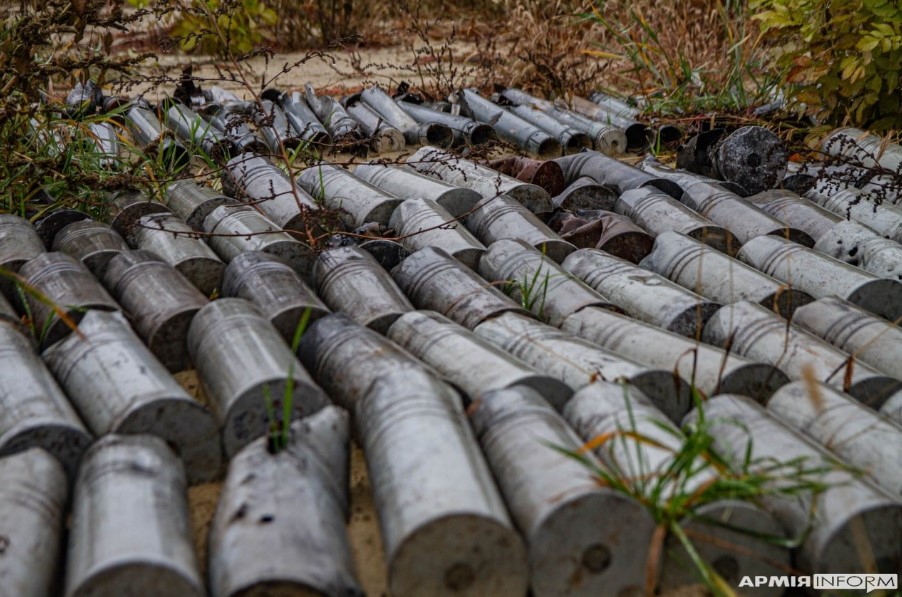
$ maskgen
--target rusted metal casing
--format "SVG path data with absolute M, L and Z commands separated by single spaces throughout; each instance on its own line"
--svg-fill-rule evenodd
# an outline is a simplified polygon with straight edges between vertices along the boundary
M 202 231 L 205 218 L 217 207 L 221 205 L 241 205 L 238 201 L 212 189 L 188 179 L 174 181 L 165 187 L 165 193 L 167 204 L 174 214 L 181 218 L 194 230 Z
M 350 228 L 359 227 L 370 222 L 376 222 L 387 225 L 392 213 L 402 200 L 358 178 L 347 170 L 335 165 L 323 163 L 302 170 L 297 177 L 297 184 L 311 196 L 322 202 L 327 208 L 342 212 L 343 219 Z
M 67 254 L 78 260 L 98 279 L 102 279 L 110 260 L 122 252 L 130 249 L 125 240 L 108 225 L 92 220 L 81 220 L 68 225 L 58 232 L 53 239 L 52 250 Z
M 651 252 L 655 240 L 642 229 L 625 216 L 602 210 L 595 210 L 590 212 L 580 212 L 581 214 L 595 218 L 590 222 L 565 233 L 561 230 L 562 238 L 580 248 L 595 248 L 633 263 L 638 263 Z
M 372 163 L 358 165 L 354 172 L 355 176 L 401 199 L 423 198 L 434 200 L 455 217 L 463 216 L 475 208 L 482 199 L 481 195 L 472 189 L 456 186 L 421 173 L 407 165 L 384 165 Z
M 561 193 L 565 188 L 562 170 L 558 164 L 550 160 L 540 160 L 519 156 L 508 156 L 489 161 L 488 165 L 493 169 L 524 182 L 537 185 L 543 189 L 551 196 L 555 196 Z
M 467 228 L 436 202 L 428 199 L 408 199 L 399 205 L 393 213 L 390 224 L 402 245 L 412 252 L 428 247 L 441 248 L 467 266 L 474 269 L 478 266 L 479 260 L 485 251 L 485 246 L 470 233 Z

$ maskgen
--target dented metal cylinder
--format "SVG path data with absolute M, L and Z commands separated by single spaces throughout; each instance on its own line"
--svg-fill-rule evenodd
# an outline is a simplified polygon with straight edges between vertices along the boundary
M 601 466 L 592 455 L 584 455 L 585 462 L 578 462 L 561 451 L 580 452 L 582 441 L 559 414 L 535 390 L 518 386 L 487 393 L 472 410 L 471 422 L 513 518 L 527 542 L 532 593 L 536 596 L 614 596 L 640 591 L 655 524 L 646 507 L 630 497 L 599 485 L 588 469 Z
M 389 592 L 398 597 L 425 597 L 433 595 L 520 597 L 527 592 L 528 568 L 526 552 L 508 517 L 507 512 L 464 413 L 459 396 L 446 384 L 423 372 L 393 371 L 376 380 L 364 398 L 357 402 L 355 418 L 367 462 L 386 555 Z M 410 448 L 427 436 L 431 448 L 425 451 Z
M 747 357 L 779 367 L 793 380 L 804 379 L 806 374 L 814 375 L 815 380 L 838 387 L 877 411 L 888 399 L 902 389 L 902 381 L 885 375 L 862 363 L 852 362 L 850 356 L 818 338 L 787 322 L 772 312 L 754 303 L 739 302 L 724 307 L 709 321 L 704 331 L 703 341 L 719 346 L 729 346 L 730 350 Z
M 791 228 L 805 232 L 816 242 L 842 220 L 840 217 L 820 207 L 813 202 L 790 191 L 777 189 L 763 192 L 747 197 L 746 201 L 761 208 L 766 213 L 776 218 Z
M 475 90 L 465 89 L 456 93 L 459 102 L 467 113 L 478 121 L 491 124 L 500 140 L 515 146 L 534 156 L 542 158 L 548 158 L 562 155 L 562 147 L 560 141 L 542 129 L 482 97 Z
M 500 240 L 511 239 L 522 240 L 542 252 L 556 262 L 560 263 L 571 253 L 577 249 L 574 245 L 564 240 L 522 205 L 504 194 L 484 202 L 465 219 L 466 226 L 484 245 L 488 246 Z
M 130 249 L 125 240 L 108 225 L 92 220 L 81 220 L 66 226 L 56 234 L 53 240 L 52 250 L 70 255 L 79 261 L 98 279 L 102 279 L 110 260 L 122 252 Z
M 453 142 L 453 134 L 449 127 L 440 123 L 434 122 L 419 123 L 409 115 L 390 97 L 376 84 L 360 92 L 360 100 L 371 108 L 387 121 L 390 125 L 401 131 L 404 135 L 406 143 L 410 145 L 431 145 L 444 148 L 450 147 Z
M 170 183 L 165 189 L 167 204 L 174 214 L 183 220 L 193 229 L 199 231 L 203 231 L 203 222 L 212 210 L 221 205 L 241 205 L 238 201 L 219 192 L 188 179 L 182 179 Z
M 676 232 L 666 232 L 656 238 L 653 251 L 641 262 L 640 266 L 667 278 L 683 287 L 720 304 L 730 304 L 745 300 L 760 304 L 788 319 L 800 307 L 814 300 L 810 295 L 787 284 L 780 282 L 756 269 L 690 237 Z
M 129 239 L 135 247 L 149 252 L 159 257 L 182 275 L 205 296 L 212 296 L 221 286 L 225 265 L 205 241 L 184 220 L 173 214 L 163 213 L 146 216 L 139 219 L 132 231 Z
M 164 597 L 202 597 L 205 593 L 191 539 L 185 473 L 175 454 L 161 439 L 144 435 L 135 436 L 111 435 L 96 442 L 87 453 L 75 487 L 71 530 L 69 538 L 65 591 L 66 597 L 137 594 Z
M 348 475 L 349 449 L 349 426 L 347 413 L 338 407 L 330 406 L 291 425 L 288 446 L 274 454 L 268 449 L 267 438 L 260 438 L 244 448 L 232 459 L 211 527 L 209 542 L 210 589 L 213 597 L 227 597 L 263 592 L 286 594 L 316 594 L 364 597 L 354 573 L 354 563 L 345 524 L 349 509 Z
M 737 257 L 772 277 L 790 284 L 816 298 L 835 295 L 892 321 L 902 316 L 902 282 L 883 279 L 788 240 L 773 236 L 761 236 L 745 244 Z
M 437 203 L 428 199 L 407 199 L 395 209 L 389 224 L 399 238 L 399 242 L 412 252 L 427 247 L 434 247 L 442 249 L 465 265 L 474 269 L 478 266 L 480 258 L 486 250 L 484 245 L 471 234 L 464 225 L 456 221 L 454 217 Z
M 902 527 L 902 505 L 893 497 L 840 466 L 825 451 L 768 415 L 764 409 L 746 397 L 722 394 L 706 402 L 704 416 L 715 447 L 738 471 L 750 468 L 754 472 L 763 467 L 773 470 L 774 462 L 788 463 L 799 461 L 799 465 L 785 465 L 790 475 L 799 466 L 814 471 L 805 478 L 823 486 L 823 492 L 803 489 L 789 499 L 778 493 L 766 495 L 761 499 L 788 532 L 789 538 L 801 540 L 794 563 L 801 570 L 811 573 L 845 574 L 870 572 L 895 573 L 902 565 L 902 544 L 898 540 Z M 699 417 L 694 411 L 685 420 L 692 425 Z M 866 554 L 855 547 L 867 545 Z M 770 477 L 774 472 L 762 472 Z
M 389 274 L 368 252 L 356 247 L 339 247 L 321 252 L 312 270 L 318 294 L 333 311 L 344 313 L 356 322 L 382 333 L 402 314 L 415 308 L 394 282 Z
M 290 412 L 290 419 L 300 418 L 318 411 L 329 403 L 328 397 L 314 382 L 278 332 L 251 302 L 236 298 L 223 298 L 212 302 L 198 312 L 189 329 L 188 343 L 189 351 L 211 407 L 222 430 L 222 445 L 227 458 L 234 456 L 241 448 L 267 432 L 272 425 L 281 424 L 285 412 Z
M 683 194 L 683 189 L 673 181 L 653 176 L 630 165 L 596 151 L 586 151 L 574 155 L 562 157 L 555 160 L 562 168 L 566 183 L 569 184 L 581 177 L 588 177 L 603 185 L 614 189 L 618 194 L 622 194 L 629 190 L 648 187 L 652 187 L 661 191 L 676 199 L 680 199 Z
M 423 198 L 434 200 L 455 217 L 459 217 L 473 210 L 482 200 L 481 195 L 472 189 L 456 186 L 421 173 L 407 165 L 386 165 L 371 163 L 358 165 L 354 172 L 355 176 L 401 199 Z
M 208 302 L 205 296 L 174 268 L 152 253 L 140 250 L 123 252 L 111 260 L 103 281 L 105 285 L 121 305 L 131 324 L 150 350 L 170 372 L 177 372 L 189 368 L 187 345 L 188 328 L 194 316 Z
M 438 371 L 449 381 L 464 392 L 472 402 L 479 400 L 489 391 L 516 386 L 532 388 L 556 408 L 561 409 L 573 393 L 571 388 L 556 378 L 538 373 L 530 366 L 440 314 L 429 311 L 415 311 L 404 315 L 393 324 L 388 333 L 389 338 Z
M 708 320 L 720 307 L 718 303 L 707 300 L 697 294 L 675 284 L 663 277 L 623 260 L 594 249 L 581 249 L 567 258 L 562 265 L 565 270 L 583 281 L 625 312 L 638 319 L 688 337 L 697 337 Z
M 393 212 L 402 200 L 358 178 L 347 170 L 331 164 L 324 163 L 301 170 L 297 178 L 297 184 L 313 197 L 321 201 L 327 208 L 341 212 L 343 219 L 352 229 L 371 222 L 377 222 L 381 224 L 388 224 Z
M 259 251 L 251 251 L 240 255 L 231 261 L 225 271 L 222 288 L 223 296 L 242 298 L 253 302 L 279 332 L 288 344 L 292 344 L 299 325 L 302 320 L 311 322 L 329 313 L 328 309 L 292 268 L 277 258 Z
M 396 100 L 396 102 L 401 109 L 420 124 L 436 123 L 444 125 L 451 129 L 453 136 L 453 146 L 480 146 L 498 138 L 491 126 L 460 115 L 455 115 L 437 111 L 427 107 L 409 102 Z

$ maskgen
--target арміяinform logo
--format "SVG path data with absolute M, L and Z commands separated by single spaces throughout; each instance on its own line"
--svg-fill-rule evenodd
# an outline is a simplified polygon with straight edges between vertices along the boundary
M 808 587 L 819 590 L 857 590 L 869 593 L 875 590 L 896 590 L 898 586 L 898 575 L 894 574 L 816 574 L 812 576 L 744 576 L 737 585 L 741 588 L 774 587 Z

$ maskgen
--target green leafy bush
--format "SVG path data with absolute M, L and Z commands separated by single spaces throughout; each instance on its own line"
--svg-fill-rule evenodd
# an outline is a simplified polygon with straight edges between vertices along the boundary
M 895 0 L 848 0 L 841 2 L 826 0 L 751 0 L 751 8 L 760 10 L 755 17 L 760 21 L 763 32 L 775 45 L 775 63 L 786 71 L 787 95 L 823 121 L 837 123 L 847 118 L 854 124 L 879 130 L 900 127 L 902 120 L 900 112 L 900 72 L 902 68 L 902 4 Z

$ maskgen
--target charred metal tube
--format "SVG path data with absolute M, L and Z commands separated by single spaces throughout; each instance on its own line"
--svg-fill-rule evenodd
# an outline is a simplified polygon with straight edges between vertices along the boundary
M 377 333 L 356 323 L 343 314 L 337 313 L 322 317 L 312 324 L 304 335 L 298 352 L 305 365 L 339 405 L 353 412 L 358 401 L 364 398 L 376 380 L 392 372 L 400 372 L 410 375 L 416 370 L 432 370 L 394 343 Z
M 809 294 L 777 280 L 690 237 L 674 232 L 666 232 L 657 237 L 653 251 L 641 262 L 640 266 L 667 278 L 683 287 L 720 304 L 730 304 L 745 300 L 757 303 L 789 319 L 798 308 L 814 300 Z
M 105 285 L 122 306 L 132 326 L 150 350 L 170 372 L 176 372 L 189 368 L 187 346 L 188 329 L 194 316 L 208 301 L 204 295 L 173 267 L 153 253 L 140 250 L 123 252 L 111 260 L 103 280 Z
M 438 371 L 450 382 L 463 391 L 472 402 L 485 398 L 485 392 L 516 386 L 531 388 L 542 396 L 557 409 L 562 408 L 574 391 L 559 379 L 538 373 L 532 367 L 440 314 L 429 311 L 414 311 L 404 315 L 393 324 L 388 334 L 389 338 Z M 456 358 L 448 359 L 453 354 Z
M 210 532 L 210 587 L 212 596 L 223 597 L 260 591 L 290 594 L 316 592 L 323 595 L 340 595 L 344 597 L 365 597 L 355 577 L 353 559 L 345 524 L 349 509 L 348 467 L 349 459 L 349 426 L 347 412 L 329 405 L 319 412 L 293 424 L 288 446 L 275 454 L 269 452 L 266 438 L 258 439 L 243 449 L 232 459 Z
M 596 210 L 594 209 L 613 210 L 617 200 L 617 194 L 611 189 L 599 184 L 593 179 L 589 177 L 581 177 L 572 182 L 559 194 L 552 199 L 554 207 L 572 211 L 583 209 Z
M 86 455 L 75 488 L 72 517 L 72 528 L 69 539 L 65 591 L 66 597 L 137 594 L 164 597 L 202 597 L 205 593 L 190 534 L 185 473 L 176 456 L 164 441 L 154 437 L 110 435 L 96 442 Z
M 369 253 L 356 247 L 340 247 L 320 252 L 313 267 L 313 278 L 316 283 L 317 293 L 333 311 L 344 313 L 356 322 L 384 334 L 392 323 L 405 312 L 414 310 L 413 306 L 388 273 Z
M 610 302 L 566 271 L 559 265 L 523 241 L 511 240 L 499 240 L 491 245 L 482 257 L 479 264 L 479 272 L 486 280 L 502 284 L 502 288 L 518 303 L 525 306 L 541 319 L 554 326 L 559 326 L 567 316 L 589 306 L 594 306 L 607 309 L 617 309 Z
M 543 158 L 549 158 L 562 155 L 562 146 L 559 140 L 547 132 L 507 110 L 482 97 L 473 90 L 466 89 L 457 93 L 458 102 L 463 106 L 468 115 L 481 122 L 491 124 L 500 140 L 515 146 L 536 157 Z
M 381 189 L 386 192 L 402 199 L 422 198 L 434 200 L 455 217 L 463 216 L 475 208 L 482 199 L 481 195 L 475 191 L 467 188 L 455 186 L 419 172 L 411 167 L 404 165 L 386 165 L 372 163 L 358 165 L 354 171 L 356 177 Z
M 245 103 L 235 105 L 229 105 L 213 104 L 204 110 L 204 117 L 223 135 L 229 139 L 234 147 L 241 152 L 262 153 L 269 153 L 269 146 L 248 126 L 248 122 L 252 121 L 251 115 L 252 105 Z
M 42 348 L 48 347 L 70 334 L 72 330 L 70 325 L 81 320 L 89 310 L 117 311 L 119 306 L 92 274 L 83 264 L 67 254 L 52 252 L 39 255 L 22 266 L 19 272 L 26 282 L 44 296 L 40 297 L 32 293 L 26 293 L 25 298 L 32 321 Z
M 152 110 L 145 104 L 139 102 L 131 105 L 124 113 L 126 125 L 138 145 L 146 152 L 153 154 L 157 154 L 168 168 L 179 170 L 189 166 L 191 159 L 191 154 L 186 148 L 168 133 Z
M 390 152 L 403 150 L 406 145 L 404 134 L 396 128 L 392 126 L 380 115 L 362 102 L 350 102 L 345 107 L 347 113 L 356 120 L 360 127 L 370 140 L 371 147 L 378 153 Z
M 587 470 L 586 464 L 578 462 L 557 450 L 579 451 L 583 443 L 566 422 L 536 391 L 522 386 L 489 392 L 472 411 L 471 422 L 513 518 L 527 541 L 532 593 L 537 597 L 566 595 L 595 596 L 612 596 L 641 591 L 641 582 L 655 524 L 648 511 L 640 503 L 625 495 L 599 485 Z M 601 466 L 592 455 L 587 455 L 589 466 Z
M 597 122 L 618 128 L 624 132 L 626 139 L 626 150 L 642 149 L 648 146 L 652 139 L 652 134 L 646 125 L 636 121 L 629 117 L 622 117 L 599 105 L 586 99 L 574 96 L 568 102 L 561 102 L 562 105 Z
M 174 214 L 185 221 L 193 230 L 202 231 L 204 221 L 211 211 L 221 205 L 241 205 L 238 201 L 219 192 L 188 179 L 182 179 L 170 183 L 165 189 L 167 204 Z
M 760 126 L 744 126 L 718 140 L 710 152 L 715 171 L 719 178 L 739 184 L 751 195 L 777 187 L 786 175 L 789 152 L 780 138 L 768 129 Z
M 588 177 L 593 179 L 600 184 L 612 188 L 620 195 L 629 190 L 647 187 L 653 187 L 671 196 L 676 199 L 680 199 L 683 194 L 683 189 L 676 183 L 670 180 L 656 177 L 616 159 L 595 151 L 585 151 L 578 154 L 562 157 L 555 160 L 562 167 L 566 183 L 570 184 L 579 178 Z
M 403 200 L 373 185 L 358 178 L 346 169 L 328 163 L 324 163 L 301 170 L 297 178 L 297 185 L 328 208 L 342 213 L 342 219 L 352 228 L 359 227 L 370 222 L 377 222 L 381 224 L 388 224 L 394 210 Z
M 79 324 L 80 337 L 73 334 L 44 352 L 43 357 L 92 431 L 99 436 L 110 433 L 154 435 L 173 445 L 183 461 L 190 481 L 194 483 L 210 481 L 219 475 L 221 463 L 220 435 L 213 415 L 201 404 L 192 398 L 143 344 L 120 314 L 91 310 Z
M 229 262 L 240 254 L 250 251 L 261 251 L 279 258 L 287 263 L 304 278 L 311 270 L 314 257 L 311 250 L 257 211 L 247 206 L 219 206 L 208 215 L 204 222 L 204 230 L 211 235 L 209 239 L 210 246 L 223 261 Z
M 879 238 L 872 238 L 861 243 L 861 249 L 859 267 L 880 277 L 902 282 L 902 245 L 889 239 Z
M 357 403 L 355 417 L 365 453 L 386 554 L 389 593 L 398 597 L 453 594 L 468 597 L 488 595 L 503 597 L 520 597 L 526 593 L 528 584 L 528 566 L 526 552 L 508 517 L 504 504 L 462 409 L 460 397 L 447 385 L 422 371 L 389 371 L 374 383 L 364 398 Z M 410 449 L 426 437 L 430 446 L 428 450 Z
M 478 266 L 480 258 L 487 249 L 461 223 L 457 222 L 453 216 L 434 201 L 426 199 L 408 199 L 401 203 L 393 213 L 390 224 L 403 245 L 412 252 L 431 246 L 442 249 L 467 266 L 474 269 Z
M 67 254 L 73 257 L 83 264 L 97 279 L 102 279 L 110 260 L 123 251 L 129 250 L 128 244 L 121 236 L 111 229 L 109 225 L 91 220 L 80 220 L 65 227 L 54 236 L 52 250 Z
M 453 134 L 451 129 L 444 124 L 433 121 L 425 123 L 419 123 L 405 111 L 377 85 L 375 85 L 362 91 L 359 96 L 361 101 L 375 111 L 391 125 L 403 133 L 406 143 L 410 145 L 430 145 L 445 148 L 451 147 L 453 140 Z
M 460 115 L 455 115 L 437 111 L 424 106 L 409 102 L 396 100 L 396 102 L 401 109 L 418 123 L 422 124 L 436 123 L 444 125 L 451 129 L 453 136 L 453 146 L 480 146 L 498 138 L 495 131 L 491 126 Z
M 902 454 L 902 427 L 888 420 L 837 389 L 823 384 L 812 384 L 800 381 L 785 386 L 776 392 L 767 403 L 767 412 L 809 437 L 850 464 L 865 471 L 870 479 L 895 496 L 902 496 L 902 460 L 895 458 L 887 458 L 886 454 Z
M 539 250 L 556 262 L 560 263 L 577 248 L 573 245 L 563 240 L 521 204 L 506 195 L 502 195 L 485 202 L 464 220 L 468 228 L 486 247 L 501 239 L 513 239 L 522 240 Z
M 813 190 L 806 193 L 809 198 L 822 207 L 843 218 L 855 220 L 871 228 L 880 234 L 897 242 L 902 242 L 902 207 L 888 204 L 878 204 L 869 199 L 870 195 L 865 191 L 849 188 L 838 190 L 829 188 L 830 182 L 817 184 Z
M 479 193 L 483 199 L 491 199 L 502 195 L 506 195 L 515 199 L 535 214 L 550 213 L 553 209 L 550 195 L 539 186 L 523 182 L 489 168 L 432 147 L 423 147 L 406 160 L 407 164 L 424 174 L 437 178 L 453 185 L 457 185 L 471 189 Z
M 617 384 L 592 384 L 576 394 L 564 410 L 564 415 L 570 424 L 585 441 L 607 436 L 612 438 L 594 451 L 597 456 L 615 475 L 629 479 L 640 479 L 651 486 L 665 482 L 669 468 L 683 448 L 684 439 L 678 427 L 672 423 L 640 393 L 627 391 Z M 694 516 L 682 522 L 700 557 L 715 569 L 727 583 L 736 584 L 745 576 L 783 574 L 790 565 L 790 550 L 762 537 L 783 537 L 783 530 L 773 517 L 752 504 L 724 498 L 706 504 L 695 511 Z M 677 540 L 672 537 L 664 549 L 658 587 L 661 592 L 698 582 L 695 568 Z M 689 493 L 698 490 L 717 476 L 716 469 L 705 464 L 699 456 L 692 466 L 700 472 L 679 488 L 674 482 L 664 490 L 672 495 L 682 491 Z M 779 587 L 765 593 L 777 597 L 784 591 Z
M 45 252 L 45 245 L 31 224 L 23 218 L 12 214 L 0 214 L 0 269 L 14 274 L 19 272 L 22 265 Z M 0 276 L 0 290 L 12 299 L 14 283 L 5 276 Z
M 120 139 L 121 133 L 117 130 L 117 126 L 111 121 L 101 121 L 88 124 L 88 134 L 94 144 L 100 165 L 105 168 L 115 168 L 121 163 L 119 158 L 120 150 Z
M 399 286 L 418 308 L 433 310 L 470 329 L 482 322 L 501 313 L 510 311 L 526 314 L 530 312 L 500 292 L 496 286 L 489 283 L 443 250 L 435 247 L 426 247 L 409 256 L 391 272 L 394 279 Z
M 859 266 L 863 242 L 873 239 L 883 239 L 880 235 L 868 227 L 853 220 L 842 220 L 818 239 L 814 246 L 814 250 L 851 265 Z
M 820 337 L 844 352 L 888 375 L 902 379 L 902 328 L 872 314 L 848 302 L 836 297 L 825 297 L 797 310 L 793 317 L 793 323 Z
M 122 192 L 117 194 L 112 198 L 109 215 L 111 228 L 123 238 L 128 239 L 135 225 L 142 217 L 153 214 L 166 213 L 171 213 L 169 208 L 164 204 L 149 197 L 139 192 Z
M 287 150 L 293 150 L 301 146 L 303 142 L 289 122 L 284 112 L 277 103 L 267 99 L 261 99 L 259 104 L 252 106 L 252 116 L 257 129 L 272 154 L 281 155 Z
M 689 385 L 671 371 L 646 368 L 633 361 L 611 353 L 587 341 L 555 328 L 516 313 L 504 313 L 477 326 L 474 331 L 478 335 L 516 356 L 542 373 L 556 377 L 576 391 L 592 383 L 603 381 L 622 381 L 636 387 L 646 395 L 674 421 L 679 421 L 689 409 L 691 401 Z
M 563 330 L 590 341 L 607 350 L 651 368 L 675 371 L 707 396 L 723 392 L 733 392 L 752 397 L 763 402 L 778 388 L 788 382 L 787 376 L 773 365 L 758 363 L 716 347 L 669 332 L 652 325 L 603 309 L 588 307 L 568 316 L 559 327 Z
M 206 297 L 212 296 L 221 286 L 225 265 L 205 241 L 185 222 L 174 214 L 163 213 L 142 217 L 133 228 L 130 240 L 135 247 L 148 251 L 157 256 L 174 268 Z
M 685 189 L 691 185 L 699 182 L 703 182 L 716 185 L 726 190 L 746 198 L 748 192 L 740 185 L 731 181 L 719 180 L 685 170 L 669 168 L 660 162 L 653 156 L 647 156 L 643 161 L 637 164 L 637 167 L 646 172 L 667 179 L 672 180 Z
M 796 462 L 813 472 L 806 476 L 824 487 L 822 493 L 804 489 L 790 498 L 776 493 L 766 495 L 761 499 L 788 532 L 791 538 L 802 541 L 795 560 L 796 567 L 807 572 L 844 574 L 872 572 L 895 573 L 902 564 L 902 544 L 897 540 L 902 528 L 902 507 L 896 499 L 837 464 L 833 457 L 768 415 L 762 407 L 745 397 L 733 395 L 722 395 L 708 401 L 704 408 L 715 448 L 736 467 L 745 470 L 744 462 L 750 461 L 752 471 L 764 467 L 772 468 L 775 462 Z M 693 425 L 699 414 L 694 412 L 685 421 Z M 867 555 L 856 549 L 855 545 L 867 545 Z
M 736 257 L 769 275 L 817 298 L 835 295 L 892 321 L 902 317 L 902 285 L 899 281 L 884 279 L 777 236 L 762 236 L 748 241 Z
M 594 210 L 591 215 L 596 218 L 589 223 L 562 234 L 562 238 L 580 248 L 595 248 L 633 263 L 638 263 L 650 253 L 654 244 L 654 239 L 642 229 L 625 216 L 601 210 Z
M 686 235 L 729 255 L 735 255 L 741 245 L 732 233 L 693 211 L 665 193 L 647 187 L 632 190 L 622 193 L 615 204 L 614 211 L 631 219 L 655 237 L 669 231 L 678 232 Z
M 759 207 L 768 214 L 776 218 L 791 228 L 803 231 L 817 242 L 821 237 L 832 229 L 842 218 L 820 207 L 811 201 L 790 191 L 776 189 L 756 194 L 746 198 L 748 202 Z
M 251 251 L 240 255 L 231 261 L 225 272 L 222 287 L 223 296 L 242 298 L 253 302 L 280 333 L 287 343 L 291 345 L 301 321 L 306 318 L 309 323 L 329 313 L 328 309 L 292 268 L 274 256 L 258 251 Z
M 289 178 L 289 176 L 263 156 L 251 154 L 242 154 L 229 161 L 225 166 L 223 181 L 225 190 L 235 196 L 240 192 L 255 206 L 270 218 L 275 224 L 284 229 L 291 230 L 304 231 L 308 213 L 320 209 L 315 199 Z
M 0 356 L 4 364 L 0 371 L 0 393 L 4 398 L 0 403 L 0 455 L 4 456 L 32 448 L 42 448 L 59 460 L 73 479 L 81 457 L 93 439 L 83 425 L 78 415 L 48 369 L 35 352 L 31 342 L 15 328 L 5 323 L 0 323 Z
M 560 121 L 554 117 L 531 106 L 521 106 L 508 108 L 512 113 L 529 123 L 554 136 L 560 142 L 563 154 L 574 154 L 584 149 L 591 149 L 593 145 L 592 138 L 586 133 Z
M 207 156 L 216 162 L 223 162 L 236 152 L 229 138 L 220 133 L 218 129 L 187 106 L 173 102 L 169 106 L 165 114 L 167 126 L 184 142 L 193 147 L 200 150 Z
M 865 404 L 877 410 L 894 394 L 902 390 L 902 381 L 889 377 L 862 363 L 852 362 L 849 356 L 820 339 L 787 322 L 772 312 L 756 304 L 744 301 L 723 307 L 708 323 L 704 332 L 703 340 L 717 346 L 729 346 L 730 350 L 747 357 L 779 367 L 793 380 L 802 379 L 808 370 L 815 375 L 817 380 L 840 388 Z
M 698 336 L 708 320 L 721 307 L 718 303 L 707 300 L 697 294 L 671 282 L 664 277 L 595 249 L 581 249 L 572 254 L 562 264 L 563 269 L 580 279 L 598 292 L 604 297 L 633 317 L 679 334 L 694 338 Z
M 222 444 L 227 457 L 232 457 L 244 446 L 264 434 L 273 425 L 282 423 L 283 412 L 290 407 L 285 401 L 290 401 L 291 419 L 300 418 L 318 411 L 329 403 L 328 397 L 314 382 L 277 331 L 254 304 L 240 298 L 224 298 L 212 302 L 198 312 L 189 329 L 188 348 L 213 411 L 222 429 Z
M 539 160 L 518 156 L 508 156 L 499 159 L 491 160 L 488 165 L 492 168 L 506 175 L 514 177 L 523 182 L 534 184 L 542 188 L 551 196 L 559 195 L 565 188 L 562 170 L 558 164 L 550 160 Z
M 304 98 L 316 117 L 324 126 L 335 141 L 349 140 L 354 141 L 360 140 L 363 136 L 355 119 L 351 118 L 339 102 L 328 96 L 316 96 L 311 83 L 306 83 Z
M 4 590 L 9 596 L 33 597 L 60 594 L 59 575 L 63 567 L 62 558 L 63 531 L 69 488 L 65 471 L 49 454 L 39 449 L 29 449 L 18 453 L 0 458 L 0 476 L 3 480 L 0 490 L 0 525 L 4 529 L 3 557 L 0 561 L 0 578 L 3 578 Z
M 322 145 L 332 143 L 331 137 L 316 115 L 307 103 L 305 98 L 298 91 L 281 93 L 274 89 L 264 91 L 262 97 L 278 102 L 283 110 L 288 121 L 303 141 L 309 144 Z

